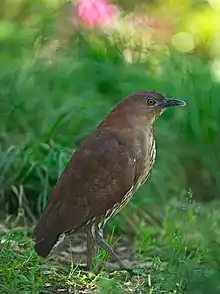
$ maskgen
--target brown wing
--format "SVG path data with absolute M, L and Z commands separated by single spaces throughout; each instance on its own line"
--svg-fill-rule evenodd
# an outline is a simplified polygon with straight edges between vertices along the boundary
M 84 223 L 93 217 L 101 216 L 109 209 L 121 201 L 124 196 L 134 183 L 135 173 L 134 161 L 124 144 L 120 143 L 116 137 L 109 133 L 101 133 L 97 132 L 87 139 L 78 152 L 74 155 L 58 181 L 52 192 L 44 213 L 36 227 L 33 234 L 36 240 L 36 244 L 35 248 L 40 256 L 46 256 L 51 249 L 61 233 L 74 229 L 80 228 Z

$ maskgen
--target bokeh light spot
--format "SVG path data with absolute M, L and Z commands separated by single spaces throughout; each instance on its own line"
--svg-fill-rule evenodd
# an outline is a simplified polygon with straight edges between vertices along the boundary
M 220 59 L 214 59 L 212 63 L 212 67 L 211 65 L 213 77 L 216 81 L 220 82 Z
M 181 32 L 179 33 L 174 35 L 171 40 L 172 45 L 179 51 L 182 52 L 188 52 L 192 51 L 195 47 L 195 41 L 193 37 L 190 33 L 185 32 Z
M 208 2 L 212 9 L 216 11 L 220 11 L 220 0 L 208 0 Z

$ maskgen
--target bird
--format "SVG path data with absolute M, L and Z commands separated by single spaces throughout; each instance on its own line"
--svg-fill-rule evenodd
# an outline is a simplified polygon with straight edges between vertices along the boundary
M 154 120 L 168 108 L 176 106 L 186 106 L 186 101 L 170 98 L 159 92 L 148 90 L 141 90 L 130 94 L 120 101 L 90 135 L 84 139 L 61 174 L 52 190 L 43 212 L 33 231 L 32 237 L 35 243 L 34 248 L 37 254 L 43 258 L 47 257 L 51 250 L 56 247 L 68 236 L 82 230 L 87 232 L 87 271 L 93 271 L 93 259 L 95 243 L 117 261 L 120 268 L 125 269 L 126 265 L 106 241 L 103 236 L 103 230 L 108 220 L 114 216 L 125 206 L 135 193 L 148 179 L 156 158 L 156 143 L 153 128 Z

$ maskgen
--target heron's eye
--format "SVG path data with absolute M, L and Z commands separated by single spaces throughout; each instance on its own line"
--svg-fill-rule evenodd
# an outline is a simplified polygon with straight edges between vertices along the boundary
M 149 106 L 152 106 L 156 104 L 156 101 L 152 98 L 148 98 L 147 101 L 146 101 Z

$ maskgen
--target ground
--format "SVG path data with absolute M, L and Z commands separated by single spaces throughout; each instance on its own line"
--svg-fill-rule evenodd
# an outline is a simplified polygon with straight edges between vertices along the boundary
M 185 203 L 181 208 L 177 202 L 169 205 L 165 219 L 158 230 L 143 223 L 136 227 L 136 234 L 119 236 L 107 228 L 106 234 L 108 242 L 113 246 L 122 259 L 127 261 L 134 270 L 131 276 L 125 271 L 117 271 L 117 265 L 113 260 L 109 261 L 105 253 L 101 252 L 96 256 L 94 273 L 87 272 L 84 268 L 86 251 L 84 234 L 79 234 L 68 240 L 50 254 L 48 258 L 44 260 L 38 257 L 33 250 L 33 243 L 30 237 L 32 228 L 19 226 L 16 221 L 6 220 L 1 225 L 0 272 L 0 293 L 106 293 L 136 293 L 169 294 L 173 293 L 202 294 L 208 293 L 215 294 L 220 293 L 220 270 L 219 223 L 218 202 L 202 206 L 197 203 Z M 103 265 L 103 270 L 97 269 L 99 264 Z

